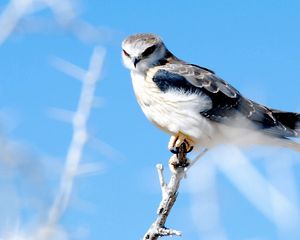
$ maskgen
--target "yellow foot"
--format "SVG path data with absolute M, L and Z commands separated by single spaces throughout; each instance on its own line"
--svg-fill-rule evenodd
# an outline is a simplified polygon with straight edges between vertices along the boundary
M 169 141 L 168 148 L 172 153 L 177 154 L 180 146 L 184 143 L 185 143 L 186 147 L 186 152 L 188 153 L 192 151 L 193 147 L 193 141 L 188 138 L 188 137 L 181 133 L 178 133 L 178 134 L 171 136 L 170 140 Z

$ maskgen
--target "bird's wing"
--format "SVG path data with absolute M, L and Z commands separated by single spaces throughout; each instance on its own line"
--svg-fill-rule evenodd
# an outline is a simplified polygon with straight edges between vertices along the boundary
M 177 89 L 186 93 L 198 93 L 207 95 L 212 100 L 212 107 L 200 113 L 203 116 L 213 121 L 228 125 L 232 125 L 233 121 L 240 117 L 245 120 L 249 120 L 255 127 L 264 131 L 269 134 L 281 137 L 292 137 L 298 135 L 294 130 L 287 127 L 279 121 L 277 119 L 273 114 L 272 110 L 262 105 L 256 103 L 244 97 L 233 87 L 220 78 L 211 70 L 196 65 L 179 63 L 177 64 L 168 64 L 160 66 L 153 77 L 153 80 L 162 91 L 167 91 L 170 89 Z M 236 127 L 242 127 L 243 123 Z

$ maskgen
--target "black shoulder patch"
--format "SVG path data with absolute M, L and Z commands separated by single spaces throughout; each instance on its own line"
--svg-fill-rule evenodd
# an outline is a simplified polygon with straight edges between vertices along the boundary
M 157 71 L 155 75 L 153 77 L 153 81 L 161 91 L 166 92 L 170 90 L 179 90 L 188 93 L 194 93 L 199 92 L 202 90 L 201 89 L 193 85 L 186 80 L 184 76 L 166 70 L 162 70 L 162 69 Z

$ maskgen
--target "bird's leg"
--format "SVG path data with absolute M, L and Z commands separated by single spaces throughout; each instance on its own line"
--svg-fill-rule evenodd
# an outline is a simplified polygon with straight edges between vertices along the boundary
M 169 141 L 168 148 L 172 153 L 177 154 L 181 145 L 184 143 L 185 143 L 186 149 L 186 153 L 188 153 L 192 151 L 193 149 L 193 141 L 190 139 L 185 135 L 179 132 L 175 135 L 171 136 L 170 140 Z

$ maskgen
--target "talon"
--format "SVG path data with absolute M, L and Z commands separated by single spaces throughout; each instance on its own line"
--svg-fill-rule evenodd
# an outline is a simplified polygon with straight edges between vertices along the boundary
M 190 145 L 190 149 L 186 151 L 186 153 L 190 153 L 193 149 L 195 147 L 191 146 Z
M 177 147 L 175 148 L 169 149 L 171 153 L 176 154 L 180 153 L 179 152 L 179 148 Z
M 174 136 L 171 136 L 168 146 L 169 151 L 174 154 L 178 154 L 179 153 L 179 149 L 182 144 L 185 143 L 186 150 L 185 153 L 188 153 L 192 151 L 193 149 L 193 141 L 188 138 L 187 136 L 179 132 L 179 133 Z

